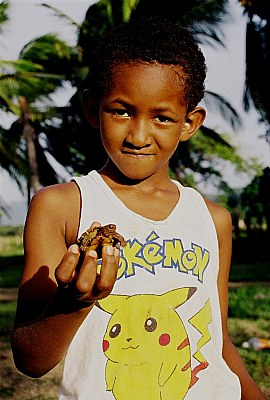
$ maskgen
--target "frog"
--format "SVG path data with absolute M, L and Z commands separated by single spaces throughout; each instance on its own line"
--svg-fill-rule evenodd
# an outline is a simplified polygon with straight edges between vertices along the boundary
M 123 236 L 119 234 L 116 230 L 116 225 L 111 223 L 110 224 L 98 227 L 91 227 L 87 230 L 77 239 L 76 244 L 79 246 L 80 252 L 85 253 L 90 250 L 95 250 L 97 253 L 99 258 L 101 257 L 102 247 L 106 245 L 111 245 L 119 248 L 120 246 L 124 247 L 126 246 L 126 242 Z

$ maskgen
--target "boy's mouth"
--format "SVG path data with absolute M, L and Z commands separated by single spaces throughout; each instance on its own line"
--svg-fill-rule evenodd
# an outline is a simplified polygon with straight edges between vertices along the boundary
M 153 153 L 149 153 L 148 151 L 148 153 L 141 151 L 134 151 L 126 150 L 122 150 L 122 153 L 129 156 L 134 157 L 136 158 L 141 157 L 153 156 Z

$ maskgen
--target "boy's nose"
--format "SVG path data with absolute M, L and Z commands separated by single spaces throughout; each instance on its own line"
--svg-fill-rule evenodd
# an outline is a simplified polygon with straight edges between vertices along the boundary
M 143 120 L 138 120 L 140 121 L 132 121 L 132 123 L 129 128 L 130 128 L 128 134 L 126 138 L 126 142 L 131 144 L 133 146 L 139 148 L 145 147 L 150 145 L 151 140 L 150 137 L 150 133 L 149 128 L 150 130 L 149 124 Z

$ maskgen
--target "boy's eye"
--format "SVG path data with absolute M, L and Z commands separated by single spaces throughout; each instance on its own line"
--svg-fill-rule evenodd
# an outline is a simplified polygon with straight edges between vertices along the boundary
M 164 123 L 168 123 L 173 121 L 172 118 L 166 117 L 168 116 L 158 115 L 156 118 L 159 122 Z
M 122 117 L 128 117 L 129 115 L 129 113 L 124 109 L 113 109 L 112 112 L 114 115 Z

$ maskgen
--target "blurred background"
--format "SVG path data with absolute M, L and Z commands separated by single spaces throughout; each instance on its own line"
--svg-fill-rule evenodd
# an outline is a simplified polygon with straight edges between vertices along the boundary
M 163 15 L 189 29 L 202 48 L 208 69 L 205 97 L 201 104 L 207 109 L 207 119 L 197 135 L 189 142 L 178 148 L 170 163 L 170 173 L 173 178 L 196 188 L 203 194 L 226 207 L 233 217 L 233 252 L 229 298 L 229 328 L 233 340 L 255 380 L 270 399 L 270 355 L 269 351 L 270 329 L 270 256 L 269 251 L 270 229 L 270 104 L 269 100 L 270 78 L 270 7 L 264 0 L 169 0 L 158 3 L 154 0 L 49 0 L 45 3 L 39 0 L 0 0 L 0 306 L 0 392 L 0 398 L 28 400 L 57 399 L 57 390 L 62 364 L 41 380 L 31 380 L 18 373 L 14 368 L 10 351 L 9 340 L 16 304 L 16 292 L 23 262 L 22 239 L 23 228 L 29 200 L 40 187 L 69 180 L 72 175 L 84 174 L 101 166 L 106 158 L 97 132 L 89 127 L 83 116 L 80 100 L 81 89 L 85 83 L 92 51 L 99 37 L 111 27 L 141 15 Z

